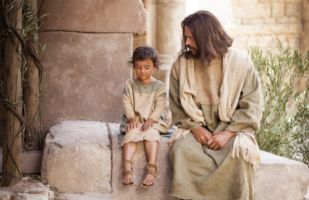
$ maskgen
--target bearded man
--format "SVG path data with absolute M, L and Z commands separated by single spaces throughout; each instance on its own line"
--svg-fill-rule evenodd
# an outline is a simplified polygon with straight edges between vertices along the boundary
M 248 55 L 241 51 L 231 47 L 233 41 L 224 30 L 216 17 L 208 11 L 199 11 L 187 17 L 182 21 L 183 39 L 183 50 L 172 66 L 170 77 L 170 107 L 172 111 L 173 121 L 177 128 L 170 139 L 173 143 L 169 155 L 173 164 L 173 175 L 172 196 L 183 199 L 206 200 L 252 200 L 254 196 L 254 169 L 259 160 L 259 150 L 253 133 L 259 129 L 263 108 L 263 98 L 260 79 Z

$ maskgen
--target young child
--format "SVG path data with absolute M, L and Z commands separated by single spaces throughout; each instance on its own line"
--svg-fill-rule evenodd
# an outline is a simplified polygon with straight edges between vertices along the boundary
M 132 163 L 132 159 L 137 147 L 138 142 L 143 142 L 147 158 L 146 174 L 141 185 L 148 188 L 154 184 L 157 172 L 157 164 L 156 166 L 160 137 L 160 133 L 166 133 L 170 127 L 171 123 L 171 113 L 168 107 L 168 103 L 166 87 L 161 81 L 157 80 L 152 76 L 155 70 L 158 69 L 159 62 L 157 53 L 153 48 L 146 46 L 142 46 L 135 49 L 132 58 L 130 62 L 133 66 L 134 73 L 136 78 L 127 82 L 124 89 L 123 99 L 125 123 L 125 134 L 121 143 L 122 147 L 123 170 L 122 175 L 122 180 L 124 185 L 129 185 L 134 183 Z

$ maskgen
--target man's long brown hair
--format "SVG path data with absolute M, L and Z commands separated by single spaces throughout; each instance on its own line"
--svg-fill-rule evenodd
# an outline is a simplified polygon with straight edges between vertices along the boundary
M 214 15 L 208 11 L 201 10 L 194 13 L 188 16 L 183 20 L 181 25 L 183 32 L 183 37 L 184 35 L 184 27 L 187 26 L 191 31 L 196 43 L 198 50 L 196 57 L 203 63 L 208 63 L 214 58 L 218 56 L 222 57 L 228 50 L 228 49 L 232 44 L 233 40 L 224 30 L 218 19 Z M 189 55 L 186 52 L 185 40 L 185 36 L 183 38 L 182 51 L 185 55 Z

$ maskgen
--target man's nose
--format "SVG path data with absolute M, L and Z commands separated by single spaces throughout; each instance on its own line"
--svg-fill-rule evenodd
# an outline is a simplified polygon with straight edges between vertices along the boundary
M 187 46 L 191 46 L 191 41 L 188 39 L 185 40 L 185 45 Z

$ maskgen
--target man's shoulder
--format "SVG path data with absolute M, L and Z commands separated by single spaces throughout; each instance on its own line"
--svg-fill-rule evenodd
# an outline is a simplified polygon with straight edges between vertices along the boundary
M 231 56 L 235 57 L 239 59 L 243 59 L 247 60 L 249 57 L 249 55 L 247 51 L 245 50 L 233 47 L 230 47 L 228 50 L 228 51 L 225 56 Z
M 228 50 L 228 52 L 224 55 L 223 60 L 223 64 L 231 65 L 236 66 L 247 69 L 247 70 L 253 67 L 253 64 L 250 57 L 249 53 L 245 50 L 239 49 L 234 47 L 230 47 Z
M 191 58 L 187 58 L 184 54 L 179 54 L 181 55 L 178 55 L 176 59 L 174 61 L 172 65 L 172 68 L 175 68 L 177 72 L 178 70 L 179 72 L 180 65 L 186 64 L 188 62 L 185 62 Z
M 180 53 L 180 55 L 179 53 L 174 61 L 174 63 L 178 63 L 177 62 L 179 63 L 181 59 L 185 59 L 186 60 L 187 59 L 184 53 Z

